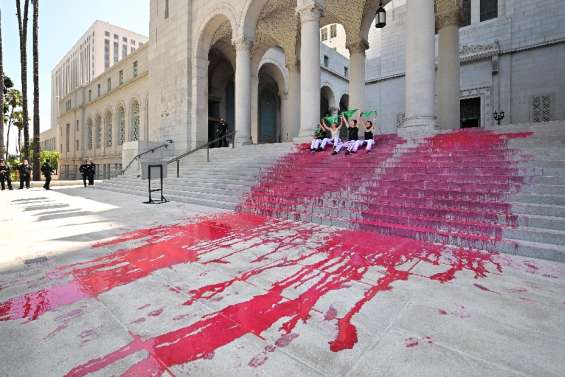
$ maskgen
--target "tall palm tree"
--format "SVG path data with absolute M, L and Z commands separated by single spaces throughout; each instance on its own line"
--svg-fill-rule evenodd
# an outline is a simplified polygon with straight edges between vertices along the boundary
M 5 154 L 4 131 L 4 83 L 3 62 L 3 47 L 2 42 L 1 13 L 0 9 L 0 157 Z
M 34 84 L 33 93 L 33 159 L 32 165 L 33 169 L 33 180 L 37 181 L 41 179 L 40 168 L 40 120 L 39 97 L 39 62 L 38 39 L 39 26 L 38 22 L 39 16 L 39 0 L 32 0 L 33 8 L 33 43 L 33 86 Z
M 4 104 L 4 123 L 7 124 L 6 149 L 6 161 L 9 156 L 9 150 L 10 134 L 11 126 L 14 125 L 14 121 L 17 117 L 17 113 L 21 107 L 22 97 L 20 92 L 16 89 L 9 89 L 5 97 Z
M 23 123 L 24 145 L 23 152 L 24 158 L 29 159 L 29 123 L 28 110 L 27 87 L 27 33 L 29 4 L 29 0 L 24 0 L 23 17 L 22 16 L 21 0 L 16 0 L 16 12 L 18 21 L 20 48 L 21 80 L 22 88 L 22 107 Z

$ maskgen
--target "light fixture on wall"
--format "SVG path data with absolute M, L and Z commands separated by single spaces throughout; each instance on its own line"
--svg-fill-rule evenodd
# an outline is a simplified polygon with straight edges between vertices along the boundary
M 379 29 L 382 28 L 386 27 L 386 11 L 384 8 L 381 0 L 379 7 L 376 12 L 375 21 L 375 27 Z

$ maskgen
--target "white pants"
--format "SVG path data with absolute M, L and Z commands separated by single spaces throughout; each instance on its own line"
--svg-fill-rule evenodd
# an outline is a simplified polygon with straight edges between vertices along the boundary
M 326 149 L 324 148 L 329 144 L 335 146 L 341 143 L 341 141 L 338 136 L 334 138 L 327 138 L 323 139 L 321 146 L 322 149 Z
M 348 151 L 351 151 L 352 146 L 357 142 L 355 141 L 347 141 L 349 142 L 344 142 L 346 143 L 341 142 L 336 145 L 334 145 L 334 148 L 335 152 L 339 153 L 343 148 L 347 148 Z
M 311 144 L 310 150 L 317 150 L 320 146 L 322 144 L 322 140 L 320 139 L 314 139 Z
M 368 139 L 370 140 L 365 140 L 366 144 L 367 144 L 366 149 L 367 151 L 371 151 L 375 143 L 376 142 L 372 139 Z

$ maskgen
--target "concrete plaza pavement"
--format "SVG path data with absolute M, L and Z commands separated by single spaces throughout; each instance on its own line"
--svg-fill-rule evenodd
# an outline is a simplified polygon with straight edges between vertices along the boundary
M 204 216 L 222 216 L 217 209 L 177 203 L 149 206 L 141 203 L 142 198 L 89 188 L 73 187 L 45 191 L 37 189 L 0 192 L 0 351 L 0 376 L 111 376 L 116 375 L 239 376 L 564 376 L 565 367 L 565 266 L 559 263 L 502 255 L 493 256 L 483 272 L 470 260 L 447 252 L 439 262 L 421 257 L 395 267 L 395 272 L 405 269 L 409 273 L 378 290 L 373 298 L 363 301 L 370 290 L 391 276 L 389 270 L 370 267 L 361 277 L 333 262 L 323 265 L 323 253 L 308 253 L 340 230 L 317 225 L 263 220 L 243 231 L 214 236 L 207 234 L 190 245 L 178 244 L 178 224 Z M 146 243 L 155 234 L 145 233 L 113 243 L 104 241 L 141 229 L 169 225 L 157 241 Z M 272 297 L 273 287 L 285 286 L 279 301 L 261 306 L 242 304 Z M 270 309 L 291 303 L 299 303 L 296 312 L 281 311 L 276 318 Z M 456 277 L 439 282 L 435 277 L 457 264 Z M 353 331 L 338 331 L 350 311 Z M 68 286 L 78 280 L 82 291 L 68 295 Z M 177 250 L 195 251 L 199 258 L 185 259 Z M 307 294 L 317 294 L 311 308 L 307 300 L 295 301 Z M 197 333 L 206 334 L 197 344 L 185 341 Z M 175 262 L 152 267 L 167 258 Z M 292 276 L 303 280 L 285 285 Z M 177 251 L 158 250 L 160 244 Z M 339 283 L 326 291 L 328 281 Z M 57 294 L 64 291 L 67 296 L 63 301 Z M 281 331 L 293 321 L 290 332 Z M 336 350 L 335 344 L 348 344 Z M 349 280 L 338 280 L 347 274 Z

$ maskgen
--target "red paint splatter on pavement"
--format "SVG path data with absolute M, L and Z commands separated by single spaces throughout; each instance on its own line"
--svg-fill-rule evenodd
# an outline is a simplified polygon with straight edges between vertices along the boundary
M 324 316 L 324 319 L 327 321 L 331 321 L 337 318 L 337 310 L 332 306 L 330 306 Z
M 142 317 L 140 318 L 139 318 L 131 322 L 131 324 L 140 324 L 146 322 L 146 318 Z
M 419 343 L 418 339 L 410 337 L 405 339 L 405 347 L 408 348 L 412 348 L 418 345 Z
M 153 311 L 149 313 L 148 312 L 148 316 L 153 317 L 157 317 L 161 315 L 163 313 L 164 309 L 165 308 L 160 308 L 160 309 Z
M 501 294 L 500 293 L 493 291 L 492 290 L 488 288 L 483 285 L 476 283 L 474 283 L 474 286 L 484 291 L 497 294 Z
M 431 344 L 433 343 L 433 340 L 431 336 L 427 336 L 423 339 L 428 343 Z
M 215 353 L 213 352 L 208 352 L 210 353 L 206 353 L 203 357 L 203 359 L 207 360 L 211 360 L 215 357 Z
M 294 272 L 273 283 L 270 289 L 246 301 L 232 304 L 203 317 L 186 327 L 142 341 L 137 339 L 128 345 L 105 356 L 78 367 L 69 372 L 68 376 L 81 376 L 100 369 L 140 350 L 147 350 L 149 357 L 139 363 L 157 368 L 154 372 L 162 372 L 163 368 L 196 360 L 248 334 L 261 336 L 276 323 L 284 319 L 278 329 L 281 335 L 275 345 L 281 348 L 297 337 L 296 326 L 300 323 L 307 323 L 311 318 L 311 313 L 321 298 L 333 291 L 346 290 L 353 281 L 360 281 L 372 267 L 379 267 L 384 271 L 382 277 L 372 285 L 368 285 L 363 297 L 349 308 L 338 320 L 336 337 L 329 341 L 330 350 L 336 352 L 354 347 L 357 342 L 357 330 L 351 319 L 380 292 L 392 289 L 394 283 L 409 279 L 411 272 L 401 269 L 416 262 L 442 267 L 444 272 L 427 277 L 432 280 L 442 283 L 454 278 L 458 272 L 465 270 L 474 273 L 476 278 L 484 277 L 491 271 L 501 270 L 493 254 L 471 251 L 447 249 L 440 245 L 428 244 L 420 241 L 353 231 L 335 231 L 319 240 L 316 248 L 299 253 L 283 254 L 280 259 L 272 259 L 255 267 L 251 264 L 249 269 L 228 280 L 200 287 L 189 292 L 191 298 L 185 304 L 189 305 L 199 300 L 212 300 L 221 292 L 225 292 L 237 282 L 250 282 L 254 278 L 269 271 L 291 267 L 298 267 Z M 257 356 L 252 364 L 258 365 L 266 361 L 264 353 Z M 316 234 L 302 226 L 301 232 L 305 232 L 309 238 Z M 287 297 L 286 290 L 299 291 L 297 296 Z M 448 266 L 438 264 L 441 258 L 452 263 Z M 161 364 L 155 364 L 153 359 L 160 360 Z M 142 368 L 135 364 L 133 368 Z
M 249 362 L 248 365 L 253 368 L 256 368 L 264 364 L 268 359 L 268 357 L 266 353 L 264 352 L 262 352 L 252 358 Z
M 62 267 L 48 273 L 52 280 L 67 280 L 54 286 L 0 303 L 0 321 L 23 319 L 35 320 L 48 311 L 89 298 L 95 297 L 116 287 L 128 284 L 147 276 L 157 270 L 179 264 L 195 262 L 209 251 L 205 244 L 225 238 L 236 233 L 258 228 L 265 223 L 266 218 L 251 215 L 231 214 L 224 214 L 219 216 L 196 223 L 137 231 L 98 245 L 108 246 L 136 240 L 145 242 L 140 246 L 123 250 L 86 262 Z
M 147 308 L 151 306 L 151 304 L 146 304 L 142 306 L 141 305 L 138 309 L 137 307 L 137 310 L 142 310 Z
M 442 309 L 438 309 L 438 313 L 441 315 L 447 315 L 448 313 L 446 310 Z

